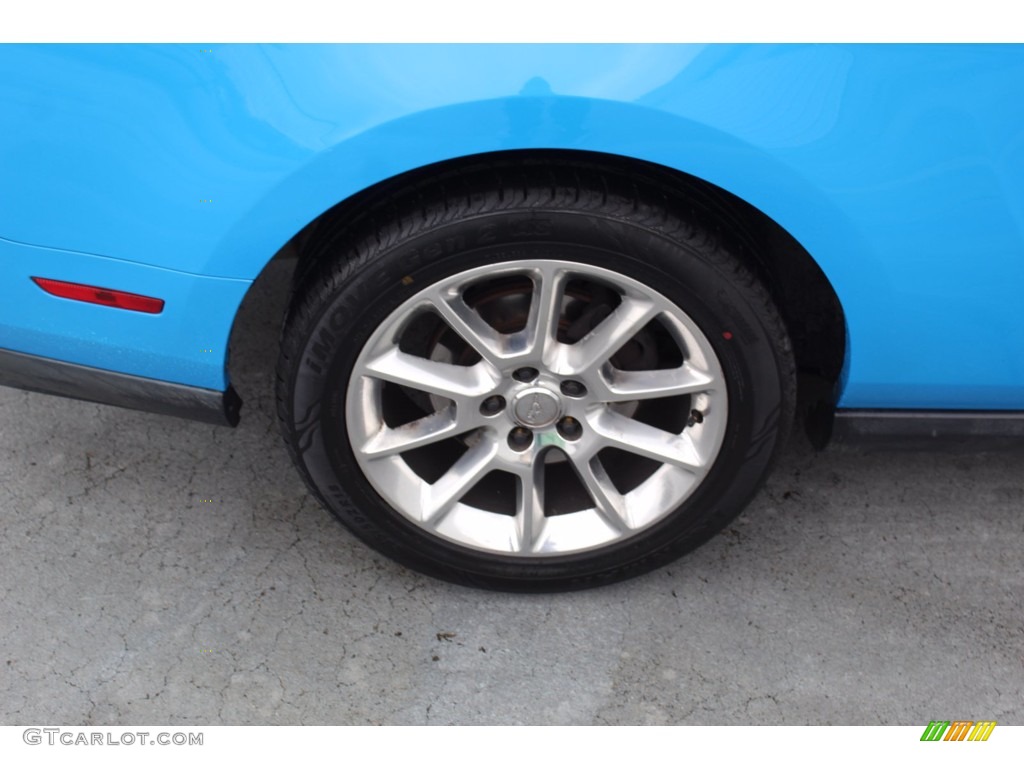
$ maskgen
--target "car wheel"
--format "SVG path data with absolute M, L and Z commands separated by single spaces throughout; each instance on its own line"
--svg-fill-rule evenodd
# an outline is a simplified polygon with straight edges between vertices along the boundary
M 409 567 L 456 582 L 512 590 L 571 589 L 622 579 L 657 567 L 708 540 L 744 508 L 767 471 L 792 418 L 795 383 L 788 337 L 767 293 L 740 261 L 650 181 L 577 168 L 523 167 L 513 177 L 486 167 L 400 194 L 356 223 L 319 238 L 285 325 L 279 373 L 279 411 L 286 441 L 311 490 L 362 540 Z

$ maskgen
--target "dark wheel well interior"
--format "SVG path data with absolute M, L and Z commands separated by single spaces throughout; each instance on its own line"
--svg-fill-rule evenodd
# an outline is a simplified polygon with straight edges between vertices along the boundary
M 478 168 L 505 169 L 514 174 L 519 167 L 544 165 L 570 172 L 574 168 L 595 168 L 630 179 L 640 176 L 658 185 L 668 203 L 714 231 L 718 239 L 747 264 L 770 291 L 790 334 L 800 379 L 799 400 L 805 426 L 813 443 L 820 448 L 829 440 L 833 412 L 846 353 L 846 327 L 842 308 L 833 287 L 809 253 L 779 224 L 743 200 L 710 183 L 677 170 L 629 158 L 582 151 L 546 150 L 519 150 L 468 156 L 420 168 L 381 182 L 339 203 L 306 226 L 281 253 L 298 255 L 294 278 L 297 286 L 321 258 L 338 256 L 324 252 L 317 244 L 334 240 L 338 232 L 379 216 L 397 194 L 407 196 L 437 185 L 458 185 L 460 177 Z M 558 175 L 552 174 L 553 185 Z

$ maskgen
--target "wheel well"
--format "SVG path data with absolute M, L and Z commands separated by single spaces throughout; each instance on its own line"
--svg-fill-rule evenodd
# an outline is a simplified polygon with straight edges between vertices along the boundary
M 668 203 L 713 230 L 716 237 L 741 258 L 769 290 L 790 334 L 799 375 L 799 404 L 809 436 L 817 448 L 827 444 L 846 353 L 846 327 L 843 311 L 834 289 L 814 259 L 783 227 L 755 207 L 713 184 L 677 170 L 635 159 L 583 151 L 545 150 L 516 150 L 463 157 L 419 168 L 379 183 L 337 204 L 306 226 L 292 241 L 299 260 L 293 277 L 298 285 L 325 254 L 316 244 L 334 239 L 340 231 L 382 215 L 382 211 L 396 195 L 406 196 L 439 184 L 458 184 L 460 177 L 479 169 L 504 170 L 514 174 L 516 167 L 546 165 L 563 169 L 592 168 L 631 179 L 639 176 L 658 185 Z

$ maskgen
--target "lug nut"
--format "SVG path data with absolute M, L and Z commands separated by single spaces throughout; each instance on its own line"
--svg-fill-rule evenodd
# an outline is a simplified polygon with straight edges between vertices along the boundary
M 567 396 L 574 397 L 581 397 L 585 395 L 587 391 L 585 386 L 580 382 L 573 380 L 562 381 L 560 388 L 562 393 Z
M 512 374 L 515 379 L 521 382 L 530 382 L 537 378 L 539 374 L 537 369 L 530 367 L 524 367 L 516 370 Z
M 511 448 L 516 451 L 525 451 L 532 443 L 533 439 L 533 435 L 531 431 L 523 427 L 515 427 L 510 432 L 508 436 L 508 443 Z
M 564 438 L 571 441 L 579 439 L 582 434 L 582 426 L 579 421 L 572 417 L 568 416 L 560 420 L 557 425 L 558 432 Z
M 501 395 L 492 395 L 484 400 L 481 404 L 480 409 L 481 413 L 486 416 L 493 416 L 500 412 L 505 407 L 506 401 Z

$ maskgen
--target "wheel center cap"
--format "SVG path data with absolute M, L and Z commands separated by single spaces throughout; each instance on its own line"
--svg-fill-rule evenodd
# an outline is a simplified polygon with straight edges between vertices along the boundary
M 524 426 L 534 428 L 547 426 L 555 422 L 561 414 L 561 400 L 556 394 L 545 388 L 535 387 L 523 391 L 516 395 L 513 402 L 513 412 L 517 421 Z

